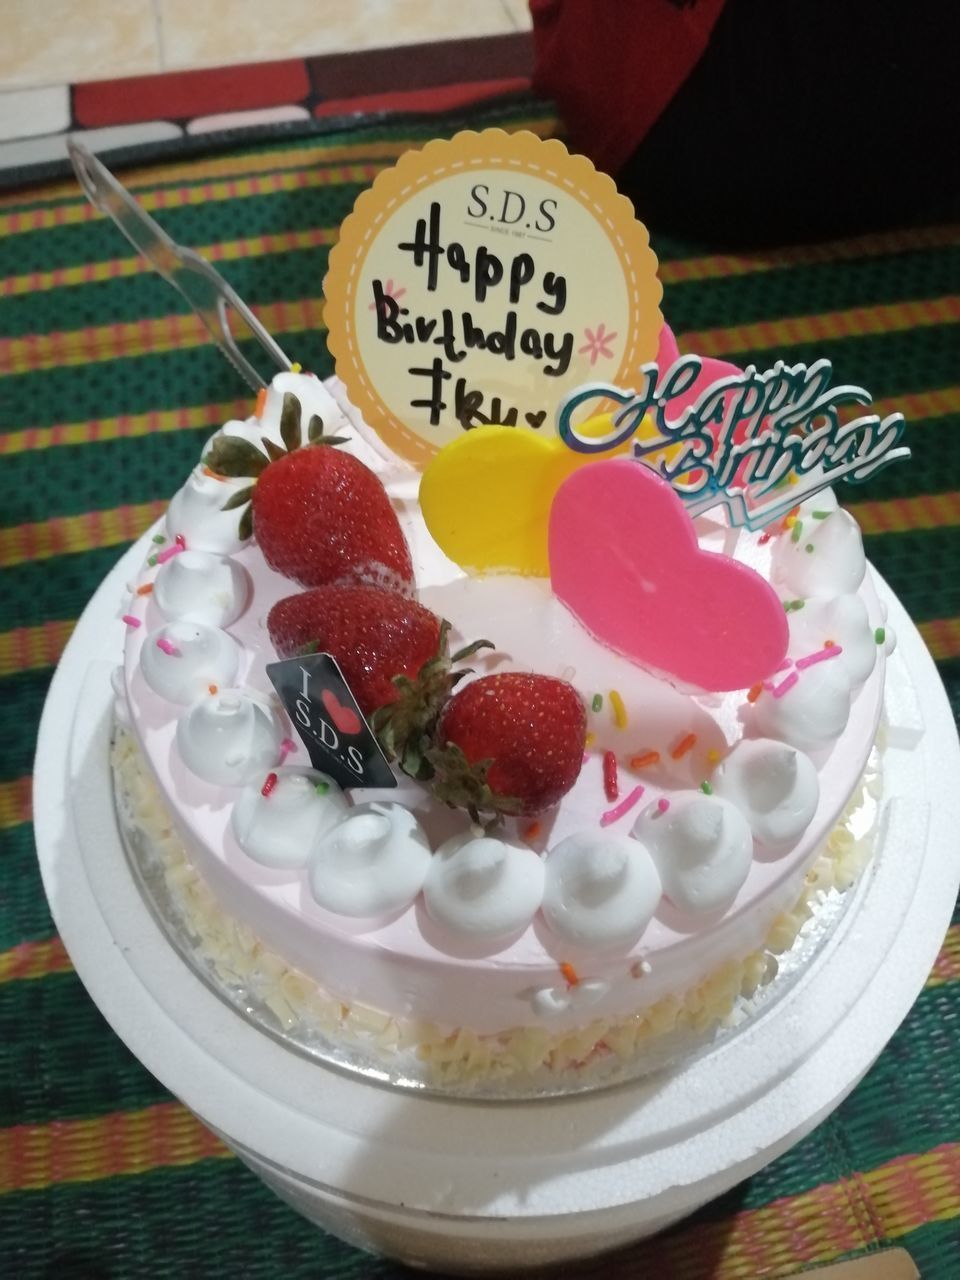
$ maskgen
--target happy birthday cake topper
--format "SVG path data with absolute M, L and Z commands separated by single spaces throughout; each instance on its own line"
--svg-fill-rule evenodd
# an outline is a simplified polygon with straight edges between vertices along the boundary
M 560 142 L 524 133 L 465 132 L 406 154 L 359 197 L 332 252 L 324 285 L 329 347 L 351 400 L 391 450 L 422 466 L 443 446 L 478 425 L 526 426 L 552 436 L 555 410 L 563 395 L 597 374 L 622 383 L 656 354 L 662 322 L 656 258 L 628 200 L 585 157 L 570 155 Z
M 843 406 L 872 404 L 868 391 L 848 384 L 831 388 L 832 365 L 827 359 L 787 366 L 782 360 L 761 374 L 754 366 L 714 380 L 672 420 L 666 415 L 703 376 L 705 362 L 698 355 L 680 357 L 663 374 L 653 361 L 640 367 L 641 391 L 624 390 L 609 383 L 588 383 L 564 396 L 557 413 L 558 436 L 579 454 L 607 453 L 631 440 L 643 421 L 653 421 L 657 433 L 633 444 L 633 456 L 641 461 L 657 454 L 656 470 L 682 498 L 691 517 L 724 504 L 732 524 L 758 531 L 815 493 L 842 479 L 858 483 L 893 462 L 910 456 L 910 447 L 898 445 L 905 425 L 902 413 L 861 415 L 843 423 L 839 411 Z M 577 423 L 586 408 L 612 402 L 622 406 L 611 415 L 611 430 L 602 436 L 580 434 Z

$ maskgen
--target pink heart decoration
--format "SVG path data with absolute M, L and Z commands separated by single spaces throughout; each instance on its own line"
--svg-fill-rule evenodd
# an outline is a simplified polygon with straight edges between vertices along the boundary
M 579 468 L 562 483 L 551 506 L 549 533 L 550 576 L 554 594 L 601 643 L 642 666 L 705 690 L 724 691 L 746 688 L 773 674 L 787 652 L 788 630 L 784 607 L 772 587 L 757 572 L 725 555 L 699 550 L 692 520 L 672 487 L 649 467 L 628 458 L 615 458 Z
M 330 689 L 324 689 L 321 696 L 322 703 L 337 729 L 344 734 L 352 736 L 360 733 L 363 724 L 356 712 L 350 707 L 341 703 Z

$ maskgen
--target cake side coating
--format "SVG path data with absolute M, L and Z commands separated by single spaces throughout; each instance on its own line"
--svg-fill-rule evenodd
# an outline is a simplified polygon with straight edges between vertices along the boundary
M 861 787 L 856 788 L 840 821 L 820 850 L 794 903 L 774 920 L 758 948 L 742 957 L 728 960 L 693 988 L 673 992 L 622 1017 L 590 1018 L 597 985 L 588 981 L 573 988 L 562 982 L 542 995 L 554 1006 L 573 1003 L 581 1019 L 570 1029 L 529 1025 L 486 1036 L 464 1026 L 451 1027 L 387 1014 L 360 1001 L 348 1003 L 296 969 L 280 954 L 267 948 L 247 925 L 226 914 L 205 880 L 189 862 L 156 787 L 129 732 L 118 729 L 111 755 L 122 825 L 134 859 L 148 878 L 160 874 L 175 918 L 170 925 L 188 932 L 195 960 L 210 968 L 228 997 L 248 1008 L 251 999 L 261 1004 L 274 1025 L 312 1051 L 327 1044 L 336 1054 L 384 1074 L 455 1091 L 535 1091 L 590 1087 L 646 1072 L 705 1042 L 718 1029 L 750 1014 L 755 997 L 778 977 L 781 966 L 823 909 L 842 901 L 872 856 L 882 786 L 879 748 L 874 751 Z M 642 983 L 647 976 L 647 964 L 637 961 L 633 976 Z

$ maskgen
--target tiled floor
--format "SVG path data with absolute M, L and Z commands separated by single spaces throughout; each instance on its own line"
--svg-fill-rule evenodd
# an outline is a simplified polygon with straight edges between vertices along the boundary
M 452 0 L 0 0 L 5 29 L 0 44 L 0 187 L 64 171 L 68 136 L 79 133 L 88 147 L 101 152 L 153 144 L 172 148 L 187 135 L 220 130 L 253 130 L 357 111 L 425 111 L 452 109 L 485 96 L 515 92 L 528 86 L 531 62 L 527 0 L 474 0 L 472 6 Z
M 175 70 L 497 34 L 529 29 L 530 20 L 525 0 L 476 0 L 471 5 L 453 0 L 53 0 L 2 0 L 4 34 L 0 44 L 0 90 L 72 83 Z

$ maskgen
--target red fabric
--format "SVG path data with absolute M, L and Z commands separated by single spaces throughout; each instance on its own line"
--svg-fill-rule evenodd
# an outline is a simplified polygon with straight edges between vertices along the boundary
M 598 167 L 615 174 L 627 160 L 687 78 L 704 51 L 725 0 L 585 0 L 530 0 L 536 56 L 533 86 L 536 92 L 557 102 L 573 148 L 590 156 Z
M 129 78 L 121 80 L 77 84 L 73 90 L 75 119 L 86 128 L 143 121 L 186 118 L 297 103 L 308 95 L 310 87 L 306 66 L 302 59 Z

